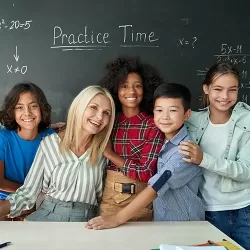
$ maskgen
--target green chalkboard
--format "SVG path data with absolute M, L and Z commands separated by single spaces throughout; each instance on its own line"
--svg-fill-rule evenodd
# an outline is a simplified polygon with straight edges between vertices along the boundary
M 250 1 L 218 0 L 203 1 L 199 0 L 146 0 L 142 1 L 136 0 L 109 0 L 105 1 L 89 0 L 0 0 L 0 101 L 2 101 L 7 91 L 16 83 L 25 80 L 34 82 L 43 89 L 53 109 L 52 117 L 53 122 L 65 120 L 67 109 L 74 96 L 85 86 L 96 84 L 104 74 L 104 66 L 110 60 L 120 55 L 140 56 L 144 60 L 156 66 L 167 81 L 180 83 L 189 86 L 193 95 L 192 109 L 199 109 L 199 98 L 201 91 L 201 82 L 208 68 L 217 61 L 226 61 L 231 62 L 239 68 L 242 78 L 239 99 L 246 102 L 250 102 L 250 69 L 249 65 L 250 57 L 250 17 L 249 13 Z

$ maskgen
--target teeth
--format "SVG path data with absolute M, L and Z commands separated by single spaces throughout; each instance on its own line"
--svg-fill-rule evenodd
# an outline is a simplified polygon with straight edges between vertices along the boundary
M 99 127 L 101 124 L 99 123 L 94 121 L 90 121 L 90 123 L 94 125 Z
M 228 103 L 228 102 L 218 102 L 223 105 L 229 104 Z
M 137 99 L 135 98 L 125 98 L 129 101 L 135 101 Z
M 22 120 L 25 122 L 29 122 L 33 121 L 33 119 L 30 119 L 26 120 Z

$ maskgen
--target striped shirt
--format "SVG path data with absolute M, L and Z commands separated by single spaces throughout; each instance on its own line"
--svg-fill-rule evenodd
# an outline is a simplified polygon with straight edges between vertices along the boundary
M 157 128 L 152 118 L 144 112 L 139 113 L 139 114 L 132 117 L 128 118 L 122 113 L 116 118 L 111 137 L 112 137 L 113 146 L 116 153 L 125 159 L 125 162 L 122 169 L 122 173 L 126 176 L 132 179 L 147 183 L 150 178 L 155 174 L 157 165 L 157 160 L 158 154 L 162 146 L 163 141 L 164 137 L 163 133 Z M 118 169 L 111 161 L 110 165 L 109 170 L 120 171 L 119 167 Z
M 198 196 L 198 189 L 202 176 L 202 168 L 192 163 L 185 162 L 182 158 L 184 158 L 184 155 L 178 152 L 178 146 L 181 141 L 186 141 L 191 140 L 184 125 L 179 132 L 169 141 L 165 142 L 159 154 L 157 169 L 157 174 L 152 177 L 149 181 L 149 183 L 156 192 L 158 196 L 153 202 L 154 214 L 154 220 L 159 221 L 180 221 L 205 220 L 205 210 L 203 202 Z M 168 179 L 169 170 L 173 175 Z
M 10 217 L 16 217 L 24 210 L 31 209 L 35 204 L 37 198 L 40 192 L 62 201 L 81 202 L 97 206 L 101 199 L 103 184 L 103 172 L 105 168 L 106 160 L 103 156 L 99 159 L 98 165 L 93 167 L 88 165 L 89 153 L 87 150 L 82 156 L 78 157 L 71 151 L 69 153 L 61 154 L 59 148 L 60 137 L 56 133 L 46 137 L 42 140 L 39 147 L 33 163 L 23 185 L 14 193 L 7 197 L 11 204 L 10 213 Z

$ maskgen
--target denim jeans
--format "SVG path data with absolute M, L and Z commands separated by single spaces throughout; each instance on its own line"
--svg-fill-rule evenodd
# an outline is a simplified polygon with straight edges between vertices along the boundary
M 247 250 L 250 250 L 250 205 L 248 206 L 240 209 L 224 211 L 217 211 L 213 212 L 209 211 L 206 212 L 206 220 L 208 221 L 228 236 Z

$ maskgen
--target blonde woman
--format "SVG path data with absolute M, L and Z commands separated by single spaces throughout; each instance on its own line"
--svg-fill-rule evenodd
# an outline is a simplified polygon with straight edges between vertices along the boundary
M 103 173 L 106 161 L 103 155 L 105 149 L 114 123 L 115 108 L 113 100 L 109 92 L 105 89 L 99 86 L 91 86 L 86 88 L 75 98 L 70 107 L 68 114 L 66 129 L 58 134 L 53 134 L 44 138 L 41 142 L 33 163 L 23 185 L 14 193 L 8 196 L 6 200 L 0 202 L 0 217 L 8 214 L 12 218 L 21 214 L 23 210 L 31 209 L 35 204 L 38 196 L 40 192 L 44 193 L 44 201 L 36 212 L 26 217 L 27 221 L 87 221 L 97 215 L 98 206 L 102 196 L 103 178 Z

